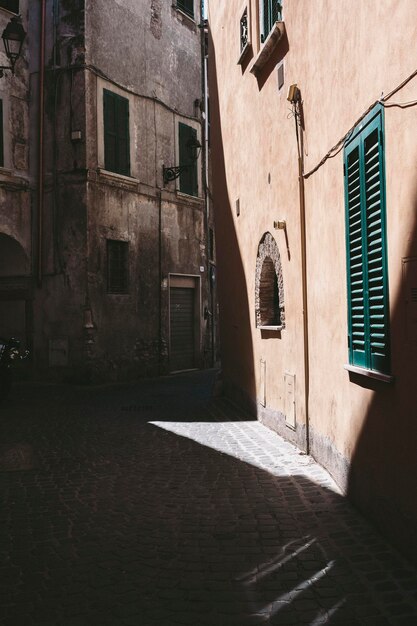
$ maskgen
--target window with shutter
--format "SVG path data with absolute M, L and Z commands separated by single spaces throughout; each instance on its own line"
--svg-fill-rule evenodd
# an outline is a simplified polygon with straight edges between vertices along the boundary
M 194 0 L 177 0 L 177 7 L 183 11 L 188 15 L 193 18 L 194 18 Z
M 128 265 L 128 242 L 117 240 L 107 240 L 107 289 L 108 293 L 119 294 L 128 293 L 129 280 Z
M 389 310 L 385 218 L 385 196 L 383 138 L 383 108 L 378 106 L 362 122 L 345 147 L 345 160 L 344 165 L 345 185 L 347 257 L 349 359 L 351 364 L 385 374 L 390 373 Z
M 0 98 L 0 166 L 4 168 L 4 144 L 3 125 L 3 102 Z
M 3 8 L 17 14 L 19 13 L 19 0 L 0 0 L 0 8 Z
M 179 160 L 180 166 L 187 166 L 181 172 L 179 180 L 179 190 L 184 193 L 194 196 L 198 196 L 198 186 L 197 163 L 195 156 L 194 149 L 189 147 L 196 144 L 197 138 L 197 132 L 194 128 L 182 123 L 179 123 Z
M 129 129 L 129 101 L 115 93 L 104 89 L 103 94 L 104 120 L 104 139 L 105 169 L 114 172 L 126 175 L 130 175 L 130 152 Z
M 278 0 L 261 0 L 260 6 L 261 8 L 261 42 L 264 42 L 276 22 L 282 20 L 282 3 Z

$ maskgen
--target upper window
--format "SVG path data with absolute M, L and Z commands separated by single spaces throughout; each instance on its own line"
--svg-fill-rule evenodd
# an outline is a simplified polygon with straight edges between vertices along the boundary
M 104 157 L 106 170 L 126 175 L 130 175 L 130 152 L 129 129 L 129 101 L 125 98 L 104 88 L 103 93 L 104 121 Z
M 389 310 L 386 242 L 385 196 L 385 177 L 383 139 L 383 108 L 378 105 L 361 123 L 345 147 L 344 162 L 346 216 L 348 308 L 348 330 L 349 360 L 350 364 L 386 374 L 390 373 Z
M 264 42 L 276 22 L 282 20 L 282 3 L 278 0 L 261 0 L 260 7 L 261 5 L 261 42 Z
M 189 16 L 193 18 L 194 18 L 194 0 L 177 0 L 177 7 L 187 14 Z
M 110 293 L 119 294 L 128 293 L 129 282 L 128 261 L 128 242 L 117 240 L 107 240 L 107 291 Z
M 0 0 L 0 8 L 3 8 L 17 14 L 19 13 L 19 0 Z
M 0 166 L 4 168 L 4 144 L 3 125 L 3 101 L 4 100 L 0 99 Z
M 198 196 L 198 176 L 196 152 L 197 134 L 197 129 L 180 122 L 179 125 L 179 160 L 180 166 L 185 166 L 180 175 L 179 182 L 179 190 L 184 193 L 194 196 Z

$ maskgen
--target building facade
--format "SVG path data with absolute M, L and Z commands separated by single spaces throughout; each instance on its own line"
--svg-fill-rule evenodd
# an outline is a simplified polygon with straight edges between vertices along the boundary
M 417 412 L 413 391 L 417 362 L 417 315 L 416 146 L 411 135 L 417 120 L 417 78 L 411 49 L 416 41 L 416 6 L 411 0 L 355 3 L 345 1 L 245 0 L 212 0 L 208 3 L 210 78 L 211 141 L 219 273 L 219 293 L 223 376 L 227 392 L 247 402 L 263 422 L 313 456 L 328 469 L 351 499 L 409 556 L 417 557 L 417 545 L 413 529 L 417 523 L 415 445 L 417 438 Z
M 10 250 L 20 248 L 22 270 L 16 275 L 17 266 L 5 246 L 5 291 L 12 289 L 6 282 L 15 282 L 26 305 L 19 305 L 20 327 L 11 328 L 16 303 L 4 310 L 4 333 L 24 335 L 31 351 L 33 374 L 71 380 L 115 380 L 209 366 L 213 363 L 215 333 L 211 308 L 211 292 L 215 276 L 211 269 L 206 187 L 203 60 L 204 29 L 200 28 L 201 8 L 199 0 L 180 0 L 168 4 L 160 0 L 94 1 L 41 0 L 30 4 L 21 0 L 13 10 L 20 13 L 28 36 L 18 71 L 1 82 L 2 93 L 6 93 L 3 124 L 9 125 L 4 167 L 0 171 L 5 197 L 0 228 Z M 5 23 L 11 14 L 3 1 L 0 16 Z
M 31 324 L 33 320 L 32 293 L 32 218 L 32 197 L 29 160 L 30 152 L 29 114 L 30 96 L 30 85 L 27 48 L 25 43 L 22 57 L 16 65 L 14 75 L 8 70 L 4 70 L 0 79 L 0 318 L 0 335 L 20 337 L 26 345 L 31 343 Z M 0 29 L 2 34 L 11 18 L 16 17 L 17 12 L 21 11 L 23 30 L 28 31 L 28 2 L 2 1 L 0 5 Z M 2 49 L 0 55 L 0 66 L 6 67 L 10 66 L 2 43 Z

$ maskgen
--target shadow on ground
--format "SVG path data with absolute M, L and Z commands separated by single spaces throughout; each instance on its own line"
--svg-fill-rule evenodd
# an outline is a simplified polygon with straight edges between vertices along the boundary
M 167 626 L 177 624 L 228 626 L 266 623 L 283 625 L 348 624 L 412 624 L 417 618 L 415 573 L 379 538 L 332 488 L 330 479 L 323 482 L 321 469 L 298 456 L 294 449 L 258 423 L 244 420 L 238 410 L 223 402 L 210 400 L 213 374 L 196 374 L 131 385 L 84 389 L 24 386 L 3 414 L 0 428 L 4 447 L 24 444 L 32 448 L 36 461 L 32 470 L 0 472 L 1 508 L 0 562 L 1 596 L 0 623 L 4 626 L 62 626 L 103 625 Z M 313 481 L 316 470 L 322 484 Z

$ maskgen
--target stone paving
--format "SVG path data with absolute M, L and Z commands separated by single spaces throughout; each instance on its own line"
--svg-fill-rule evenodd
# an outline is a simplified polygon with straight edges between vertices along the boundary
M 214 371 L 189 373 L 135 384 L 85 388 L 60 385 L 21 385 L 9 402 L 0 408 L 0 625 L 5 626 L 242 626 L 259 624 L 309 626 L 324 624 L 354 626 L 417 625 L 417 573 L 348 505 L 327 473 L 313 460 L 222 399 L 211 397 Z

